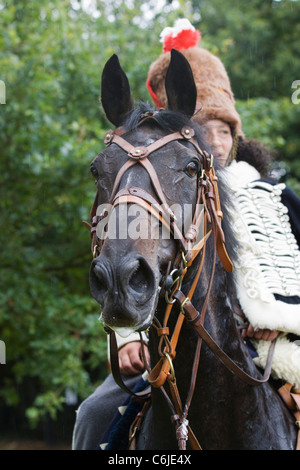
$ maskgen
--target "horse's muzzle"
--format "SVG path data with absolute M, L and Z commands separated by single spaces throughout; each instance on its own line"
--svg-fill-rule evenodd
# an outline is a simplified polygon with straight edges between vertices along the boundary
M 101 304 L 102 318 L 104 324 L 114 330 L 123 329 L 139 330 L 142 327 L 147 327 L 151 319 L 155 309 L 157 301 L 158 285 L 154 272 L 149 264 L 142 255 L 131 253 L 120 259 L 117 259 L 115 263 L 111 260 L 101 255 L 94 260 L 91 267 L 90 276 L 90 285 L 92 296 Z

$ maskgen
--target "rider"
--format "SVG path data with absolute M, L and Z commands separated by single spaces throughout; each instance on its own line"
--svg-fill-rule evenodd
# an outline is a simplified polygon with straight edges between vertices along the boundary
M 235 273 L 239 303 L 249 322 L 248 330 L 243 332 L 243 336 L 263 341 L 254 341 L 258 356 L 255 360 L 258 365 L 265 367 L 268 345 L 265 341 L 271 341 L 283 332 L 278 339 L 273 361 L 273 377 L 291 381 L 300 387 L 300 348 L 297 338 L 300 334 L 300 225 L 299 216 L 300 200 L 291 190 L 267 177 L 270 169 L 271 155 L 257 140 L 246 139 L 243 133 L 240 116 L 235 108 L 235 103 L 228 76 L 223 64 L 217 57 L 197 45 L 201 35 L 187 20 L 178 20 L 173 28 L 166 28 L 161 35 L 163 43 L 163 53 L 150 67 L 147 82 L 149 92 L 156 106 L 163 109 L 168 105 L 164 85 L 164 80 L 170 60 L 170 50 L 175 47 L 187 58 L 192 69 L 197 89 L 197 108 L 193 119 L 201 124 L 205 132 L 205 137 L 218 164 L 227 169 L 223 173 L 235 195 L 238 206 L 233 222 L 236 237 L 242 244 L 239 266 L 235 266 Z M 140 356 L 140 347 L 138 342 L 130 342 L 131 338 L 120 342 L 120 364 L 124 373 L 132 374 L 141 371 L 143 366 Z
M 192 69 L 197 89 L 197 108 L 193 119 L 201 124 L 215 159 L 224 170 L 218 172 L 220 177 L 226 178 L 235 196 L 237 211 L 233 214 L 232 223 L 237 239 L 241 242 L 241 250 L 235 271 L 238 299 L 238 312 L 242 311 L 249 321 L 249 327 L 242 335 L 252 340 L 256 350 L 254 361 L 261 367 L 265 367 L 269 341 L 278 336 L 273 360 L 272 373 L 275 378 L 290 382 L 300 388 L 300 348 L 298 339 L 300 335 L 300 225 L 298 217 L 300 205 L 300 199 L 283 184 L 278 184 L 267 177 L 271 158 L 269 152 L 257 141 L 245 138 L 242 130 L 241 119 L 235 108 L 235 103 L 228 76 L 223 64 L 218 58 L 198 45 L 200 35 L 187 20 L 178 20 L 174 28 L 167 28 L 162 32 L 163 54 L 150 66 L 147 87 L 158 109 L 167 106 L 164 81 L 170 58 L 170 50 L 175 47 L 187 58 Z M 124 393 L 114 384 L 111 374 L 102 385 L 80 405 L 75 426 L 73 447 L 78 450 L 95 448 L 99 435 L 113 414 L 112 403 L 121 403 Z M 127 385 L 132 387 L 144 369 L 138 335 L 132 335 L 125 339 L 118 337 L 120 370 L 126 377 Z

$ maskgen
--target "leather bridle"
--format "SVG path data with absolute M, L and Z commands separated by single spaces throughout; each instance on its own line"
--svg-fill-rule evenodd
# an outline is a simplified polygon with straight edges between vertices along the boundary
M 104 141 L 106 145 L 115 144 L 129 156 L 117 174 L 108 204 L 112 209 L 121 204 L 137 204 L 145 209 L 167 227 L 178 242 L 178 253 L 161 286 L 164 290 L 167 305 L 162 326 L 155 318 L 152 325 L 156 330 L 159 337 L 158 351 L 161 358 L 149 373 L 148 380 L 149 384 L 161 390 L 167 401 L 172 413 L 172 419 L 175 424 L 179 450 L 185 450 L 187 438 L 194 449 L 200 450 L 201 447 L 188 424 L 187 417 L 194 390 L 200 356 L 202 339 L 224 365 L 242 380 L 251 385 L 258 385 L 265 382 L 269 379 L 275 342 L 272 343 L 264 377 L 260 380 L 250 376 L 237 366 L 215 342 L 203 326 L 209 297 L 211 290 L 217 253 L 226 271 L 232 271 L 233 267 L 225 247 L 225 239 L 221 224 L 222 216 L 217 183 L 218 179 L 214 171 L 213 156 L 200 148 L 194 137 L 195 133 L 193 128 L 186 126 L 179 131 L 171 133 L 159 139 L 148 146 L 133 146 L 123 137 L 124 131 L 121 127 L 107 132 Z M 176 223 L 175 216 L 167 202 L 156 171 L 148 158 L 151 154 L 173 141 L 186 140 L 193 145 L 201 160 L 202 168 L 198 176 L 198 184 L 195 211 L 191 225 L 185 234 Z M 198 335 L 198 339 L 193 364 L 190 388 L 186 402 L 183 407 L 178 392 L 173 364 L 180 332 L 184 319 L 193 326 Z M 201 313 L 197 311 L 192 304 L 192 298 L 203 267 L 207 240 L 212 235 L 213 237 L 213 257 L 209 283 Z M 137 164 L 141 164 L 148 173 L 155 191 L 156 198 L 141 188 L 131 187 L 118 190 L 121 180 L 126 171 Z M 91 212 L 91 224 L 85 223 L 89 228 L 92 236 L 91 248 L 94 258 L 100 254 L 102 242 L 97 235 L 97 225 L 109 212 L 104 210 L 101 215 L 97 216 L 98 198 L 97 192 Z M 113 375 L 119 386 L 132 395 L 149 397 L 149 392 L 135 394 L 123 383 L 119 369 L 117 347 L 114 332 L 110 332 L 111 363 Z M 197 271 L 187 295 L 181 291 L 182 280 L 198 254 L 200 256 Z M 168 321 L 174 305 L 179 305 L 180 311 L 171 338 L 169 338 Z M 204 224 L 204 236 L 194 245 L 201 224 Z M 155 114 L 149 113 L 139 122 L 139 125 L 149 118 L 156 121 Z M 171 400 L 165 391 L 163 386 L 167 380 L 171 393 Z M 201 204 L 204 208 L 200 214 L 197 209 Z
M 220 206 L 216 177 L 213 166 L 213 156 L 200 148 L 194 137 L 196 133 L 192 127 L 184 126 L 181 130 L 167 135 L 159 139 L 148 146 L 134 146 L 122 137 L 125 131 L 121 128 L 110 130 L 105 134 L 104 143 L 108 146 L 114 143 L 120 147 L 129 157 L 116 176 L 111 195 L 107 205 L 110 210 L 120 204 L 125 203 L 135 203 L 146 209 L 162 223 L 167 224 L 170 231 L 180 243 L 180 247 L 189 266 L 203 247 L 203 241 L 191 251 L 192 243 L 196 240 L 199 230 L 199 225 L 202 219 L 202 215 L 195 211 L 192 224 L 184 235 L 176 224 L 176 217 L 167 202 L 156 171 L 148 158 L 151 154 L 173 141 L 183 140 L 191 143 L 202 160 L 202 170 L 199 176 L 198 194 L 196 199 L 196 208 L 201 200 L 214 200 L 213 216 L 218 234 L 217 245 L 218 254 L 226 270 L 231 271 L 232 265 L 224 246 L 225 238 L 221 227 L 222 213 Z M 118 191 L 121 180 L 126 171 L 137 163 L 141 164 L 149 174 L 157 199 L 141 188 L 131 187 Z M 92 232 L 92 247 L 93 256 L 96 257 L 101 250 L 102 241 L 97 236 L 97 225 L 109 213 L 104 209 L 99 216 L 97 215 L 98 199 L 98 191 L 90 213 L 91 224 L 84 222 Z M 147 119 L 155 120 L 155 113 L 148 112 L 144 114 L 138 125 L 142 125 Z

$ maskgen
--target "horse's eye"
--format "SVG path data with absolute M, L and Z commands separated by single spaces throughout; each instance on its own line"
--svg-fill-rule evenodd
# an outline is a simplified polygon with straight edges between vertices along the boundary
M 98 172 L 95 166 L 91 165 L 90 170 L 90 171 L 95 178 L 98 178 L 99 177 Z
M 192 162 L 189 162 L 185 169 L 185 173 L 190 177 L 192 177 L 196 175 L 198 171 L 198 166 L 196 162 L 194 161 L 190 161 Z

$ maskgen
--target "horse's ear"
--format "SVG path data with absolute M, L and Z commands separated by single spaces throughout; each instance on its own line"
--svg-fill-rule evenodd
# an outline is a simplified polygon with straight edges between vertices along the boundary
M 167 71 L 165 83 L 166 92 L 168 100 L 168 108 L 174 111 L 178 111 L 183 113 L 190 117 L 194 114 L 196 105 L 197 96 L 197 92 L 192 71 L 189 63 L 185 57 L 178 51 L 172 48 L 171 53 L 171 59 L 169 67 Z
M 113 124 L 118 127 L 123 123 L 125 116 L 133 107 L 133 102 L 131 97 L 130 86 L 126 75 L 120 65 L 118 57 L 114 54 L 107 62 L 104 67 L 102 75 L 101 92 L 101 102 L 107 118 Z

